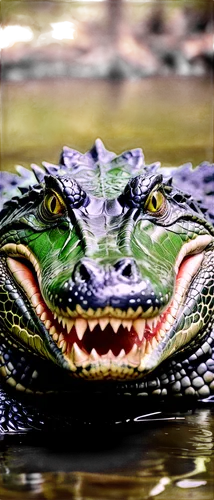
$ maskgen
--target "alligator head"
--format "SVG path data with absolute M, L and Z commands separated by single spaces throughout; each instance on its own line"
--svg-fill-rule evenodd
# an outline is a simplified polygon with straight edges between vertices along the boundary
M 166 359 L 178 353 L 198 347 L 211 328 L 214 301 L 213 280 L 213 248 L 214 230 L 205 209 L 188 192 L 188 186 L 177 187 L 173 184 L 170 171 L 160 169 L 160 164 L 145 166 L 141 150 L 130 151 L 118 157 L 106 151 L 99 139 L 92 150 L 84 155 L 65 147 L 58 165 L 43 163 L 43 168 L 31 166 L 38 181 L 33 187 L 21 188 L 22 194 L 5 203 L 1 215 L 0 249 L 1 253 L 1 326 L 3 345 L 15 348 L 21 359 L 34 354 L 34 359 L 48 359 L 73 377 L 84 379 L 106 379 L 129 380 L 143 378 Z M 27 382 L 17 382 L 17 366 L 13 369 L 2 354 L 2 372 L 11 384 L 23 388 Z

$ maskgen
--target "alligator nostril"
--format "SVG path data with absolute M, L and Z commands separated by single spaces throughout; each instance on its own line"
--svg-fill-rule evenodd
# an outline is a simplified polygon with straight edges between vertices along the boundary
M 77 284 L 83 283 L 87 283 L 87 284 L 102 280 L 103 276 L 103 271 L 101 267 L 91 260 L 86 258 L 82 258 L 76 265 L 74 269 L 72 277 L 74 282 Z
M 116 274 L 120 277 L 127 279 L 136 279 L 138 276 L 138 271 L 135 262 L 129 259 L 121 259 L 121 260 L 117 262 L 114 266 L 115 270 L 116 270 Z
M 84 264 L 80 264 L 78 271 L 79 277 L 82 281 L 87 282 L 90 280 L 91 276 L 86 267 Z
M 128 264 L 122 269 L 121 274 L 123 276 L 127 278 L 131 278 L 133 273 L 132 272 L 132 267 L 130 263 Z

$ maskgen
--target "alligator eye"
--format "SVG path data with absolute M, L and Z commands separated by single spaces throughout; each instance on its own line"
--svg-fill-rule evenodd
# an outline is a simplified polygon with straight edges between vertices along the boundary
M 65 205 L 64 203 L 55 192 L 51 192 L 47 194 L 44 200 L 44 206 L 46 210 L 49 214 L 55 215 L 59 215 L 63 213 L 65 209 Z
M 165 207 L 165 203 L 166 201 L 164 196 L 161 191 L 157 190 L 152 192 L 151 192 L 149 196 L 145 205 L 146 210 L 154 213 L 155 212 L 161 211 L 161 209 Z

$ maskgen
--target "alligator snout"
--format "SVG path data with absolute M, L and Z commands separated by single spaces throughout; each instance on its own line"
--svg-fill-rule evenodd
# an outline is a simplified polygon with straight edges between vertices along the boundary
M 141 307 L 144 312 L 151 308 L 155 311 L 159 310 L 163 303 L 163 299 L 155 294 L 152 286 L 148 279 L 142 277 L 135 260 L 128 257 L 124 257 L 113 263 L 105 265 L 95 262 L 91 259 L 84 257 L 75 266 L 69 285 L 70 302 L 73 306 L 79 304 L 87 311 L 90 307 L 94 311 L 108 307 L 112 309 L 118 309 L 127 313 L 128 309 L 136 311 Z M 70 303 L 69 308 L 72 308 Z

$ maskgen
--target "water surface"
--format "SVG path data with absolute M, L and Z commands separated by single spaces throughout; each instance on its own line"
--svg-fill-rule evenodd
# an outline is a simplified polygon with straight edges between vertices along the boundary
M 174 498 L 181 500 L 213 500 L 214 444 L 214 410 L 210 408 L 201 408 L 196 410 L 174 416 L 158 415 L 151 416 L 149 421 L 142 417 L 132 425 L 127 423 L 127 431 L 104 429 L 83 434 L 80 432 L 65 436 L 59 440 L 55 437 L 26 438 L 22 436 L 14 437 L 2 437 L 0 449 L 0 465 L 1 469 L 0 486 L 0 500 L 10 499 L 61 500 L 67 499 L 80 500 L 147 500 L 151 499 L 170 500 Z
M 205 160 L 213 162 L 213 132 L 212 128 L 213 112 L 213 93 L 211 81 L 207 78 L 164 77 L 132 81 L 78 80 L 58 80 L 10 82 L 2 82 L 2 169 L 13 170 L 15 163 L 27 166 L 34 161 L 40 164 L 43 160 L 57 162 L 63 145 L 67 145 L 83 152 L 89 149 L 97 137 L 101 138 L 108 149 L 119 153 L 130 148 L 142 147 L 147 163 L 159 160 L 164 165 L 177 165 L 190 161 L 195 165 Z

